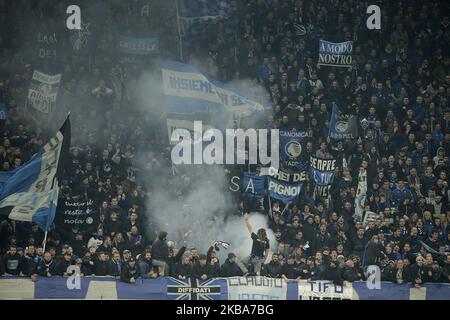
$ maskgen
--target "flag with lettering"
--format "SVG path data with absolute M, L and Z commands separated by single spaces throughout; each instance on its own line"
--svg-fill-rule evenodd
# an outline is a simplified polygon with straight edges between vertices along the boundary
M 268 193 L 271 198 L 279 200 L 285 203 L 290 203 L 296 201 L 301 191 L 303 183 L 297 182 L 299 183 L 291 183 L 283 182 L 279 180 L 272 177 L 268 177 Z
M 329 193 L 331 185 L 334 181 L 336 165 L 336 159 L 322 159 L 312 156 L 310 158 L 310 168 L 315 184 L 315 189 L 314 194 L 316 198 L 329 197 Z
M 304 171 L 308 164 L 308 159 L 304 157 L 306 154 L 305 149 L 303 143 L 306 136 L 307 138 L 307 131 L 287 131 L 279 130 L 279 151 L 281 162 L 281 167 L 285 169 L 289 169 L 293 171 Z
M 334 43 L 324 40 L 320 40 L 319 47 L 319 57 L 318 61 L 319 65 L 341 67 L 350 67 L 352 63 L 353 41 L 349 41 L 340 43 Z
M 337 140 L 348 139 L 356 139 L 358 136 L 358 128 L 356 116 L 352 114 L 350 115 L 345 115 L 340 112 L 338 107 L 334 102 L 333 104 L 332 113 L 330 123 L 329 133 L 329 137 Z
M 70 121 L 68 117 L 61 128 L 40 151 L 33 156 L 31 160 L 16 169 L 9 171 L 0 172 L 0 214 L 8 215 L 8 219 L 23 221 L 33 222 L 39 225 L 42 230 L 47 231 L 54 220 L 58 197 L 59 188 L 58 184 L 61 178 L 68 155 L 70 142 Z

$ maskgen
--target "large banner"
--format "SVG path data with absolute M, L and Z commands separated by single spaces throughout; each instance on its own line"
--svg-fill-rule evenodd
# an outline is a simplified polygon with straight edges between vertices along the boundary
M 348 67 L 352 65 L 352 60 L 353 42 L 349 41 L 340 43 L 334 43 L 323 40 L 320 40 L 319 47 L 319 63 L 320 65 L 340 67 Z
M 59 201 L 58 208 L 57 222 L 58 226 L 70 228 L 75 226 L 84 231 L 95 225 L 97 217 L 94 202 L 93 200 L 74 200 L 72 199 L 68 200 L 64 199 Z
M 21 166 L 13 170 L 0 173 L 0 214 L 7 214 L 9 219 L 37 223 L 42 230 L 47 231 L 54 220 L 58 197 L 59 188 L 58 181 L 61 178 L 63 163 L 69 151 L 70 139 L 70 121 L 68 117 L 66 121 L 61 128 L 40 151 L 33 155 L 32 159 Z M 64 159 L 61 163 L 59 159 Z
M 332 138 L 337 140 L 348 139 L 356 139 L 358 136 L 358 129 L 357 120 L 355 115 L 345 115 L 340 113 L 337 104 L 333 103 L 332 113 L 330 122 L 329 135 Z
M 287 294 L 287 283 L 282 279 L 278 278 L 256 277 L 233 277 L 227 278 L 228 288 L 228 300 L 286 300 Z
M 162 78 L 163 88 L 169 107 L 170 112 L 192 114 L 196 112 L 202 112 L 213 113 L 216 117 L 218 112 L 225 110 L 232 116 L 228 119 L 233 119 L 250 115 L 255 112 L 260 112 L 265 110 L 264 106 L 225 84 L 208 78 L 191 65 L 171 61 L 167 61 L 162 64 Z
M 335 159 L 322 159 L 312 156 L 310 158 L 310 168 L 315 184 L 315 189 L 314 194 L 316 199 L 324 197 L 326 198 L 330 196 L 329 191 L 335 175 L 336 161 Z
M 302 171 L 307 167 L 307 163 L 308 159 L 304 157 L 305 152 L 302 144 L 302 140 L 307 136 L 307 132 L 303 131 L 285 131 L 279 130 L 279 136 L 281 167 L 287 169 L 295 171 Z
M 314 281 L 300 280 L 298 284 L 298 300 L 352 300 L 354 291 L 352 285 L 349 283 L 345 285 L 340 285 L 334 284 L 329 281 Z
M 254 299 L 261 300 L 274 300 L 278 299 L 291 300 L 332 300 L 336 299 L 373 300 L 450 300 L 450 284 L 432 283 L 426 283 L 419 288 L 415 288 L 409 283 L 399 285 L 391 282 L 381 282 L 381 289 L 369 289 L 365 281 L 351 283 L 344 286 L 335 285 L 327 281 L 312 281 L 308 283 L 305 280 L 284 282 L 284 280 L 261 277 L 218 278 L 207 280 L 181 281 L 168 277 L 162 277 L 155 279 L 138 279 L 135 284 L 124 283 L 113 277 L 79 277 L 79 286 L 75 285 L 76 280 L 70 277 L 66 278 L 57 276 L 52 278 L 38 277 L 38 281 L 33 282 L 27 277 L 0 277 L 0 299 L 100 299 L 119 300 L 124 299 L 157 300 L 190 299 L 194 300 L 211 299 L 229 300 L 233 299 L 246 300 Z M 71 289 L 67 286 L 71 283 Z
M 159 52 L 159 39 L 156 37 L 152 37 L 142 38 L 127 36 L 117 36 L 116 43 L 118 51 L 125 54 L 138 55 L 147 55 L 154 54 Z
M 170 300 L 221 300 L 221 283 L 220 279 L 211 279 L 207 280 L 195 279 L 187 279 L 183 281 L 175 278 L 169 277 L 167 280 L 167 298 Z
M 301 192 L 302 187 L 303 183 L 288 183 L 280 181 L 271 177 L 268 177 L 268 192 L 270 197 L 281 201 L 284 203 L 290 203 L 296 201 Z
M 38 71 L 34 71 L 33 76 L 31 80 L 27 98 L 27 104 L 34 109 L 44 114 L 48 114 L 54 109 L 60 85 L 61 78 L 61 74 L 53 75 L 49 75 L 42 73 Z

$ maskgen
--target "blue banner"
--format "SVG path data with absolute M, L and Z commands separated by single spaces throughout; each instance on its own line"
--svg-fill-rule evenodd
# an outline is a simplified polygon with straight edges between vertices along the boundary
M 308 136 L 306 131 L 283 131 L 279 130 L 279 138 L 280 150 L 279 150 L 281 162 L 281 167 L 285 169 L 289 169 L 295 171 L 304 171 L 308 164 L 308 159 L 304 157 L 306 153 L 302 144 L 303 139 Z
M 265 177 L 263 176 L 258 176 L 254 173 L 249 172 L 245 172 L 244 174 L 243 181 L 243 185 L 242 189 L 244 194 L 247 196 L 254 197 L 258 197 L 260 198 L 264 196 L 264 185 Z
M 135 284 L 124 283 L 113 277 L 80 277 L 80 286 L 70 289 L 67 284 L 70 278 L 56 277 L 48 278 L 39 276 L 36 282 L 32 282 L 30 278 L 2 277 L 0 281 L 0 299 L 108 299 L 112 300 L 129 299 L 162 300 L 187 299 L 198 300 L 209 299 L 227 300 L 238 294 L 245 293 L 247 298 L 253 298 L 261 297 L 261 293 L 268 292 L 272 286 L 269 284 L 276 279 L 267 279 L 267 281 L 259 281 L 248 276 L 246 281 L 238 281 L 231 278 L 216 278 L 208 280 L 181 281 L 168 277 L 163 277 L 155 279 L 137 279 Z M 365 281 L 349 283 L 344 286 L 336 285 L 328 281 L 289 281 L 286 287 L 287 293 L 280 298 L 291 300 L 450 300 L 450 283 L 425 283 L 420 288 L 416 288 L 409 283 L 399 285 L 394 283 L 382 281 L 380 289 L 369 289 Z M 229 286 L 229 281 L 233 281 L 233 287 L 231 292 Z
M 285 183 L 271 177 L 268 177 L 268 191 L 270 197 L 281 201 L 284 203 L 290 203 L 296 200 L 300 194 L 303 183 Z
M 66 157 L 70 141 L 70 121 L 68 117 L 63 126 L 49 142 L 25 164 L 13 170 L 4 172 L 0 172 L 0 214 L 7 214 L 9 219 L 21 221 L 33 222 L 39 225 L 42 230 L 47 231 L 54 220 L 58 197 L 59 188 L 57 179 L 60 177 L 61 171 L 59 160 Z
M 146 55 L 155 54 L 159 52 L 159 39 L 156 37 L 141 38 L 128 36 L 117 36 L 117 47 L 118 51 L 125 54 L 138 55 Z
M 162 63 L 162 77 L 163 89 L 168 106 L 168 112 L 182 114 L 207 113 L 217 119 L 221 113 L 228 114 L 228 120 L 251 115 L 257 112 L 263 112 L 266 108 L 260 103 L 255 101 L 250 97 L 235 88 L 215 80 L 210 79 L 191 65 L 172 61 L 166 61 Z
M 321 198 L 325 198 L 329 197 L 330 193 L 330 187 L 334 180 L 335 172 L 336 160 L 332 159 L 322 159 L 311 156 L 310 159 L 310 170 L 314 180 L 315 184 L 315 188 L 314 193 L 315 199 Z
M 357 120 L 355 115 L 342 115 L 339 111 L 337 104 L 333 103 L 332 113 L 330 122 L 329 135 L 332 138 L 337 140 L 346 139 L 356 139 L 358 136 L 358 129 Z

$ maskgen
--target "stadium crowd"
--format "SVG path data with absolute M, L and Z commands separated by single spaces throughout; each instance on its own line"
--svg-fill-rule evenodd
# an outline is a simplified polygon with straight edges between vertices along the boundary
M 339 159 L 330 199 L 313 199 L 314 182 L 310 179 L 305 185 L 305 193 L 285 210 L 282 203 L 272 202 L 272 208 L 265 207 L 276 242 L 269 243 L 265 230 L 253 230 L 245 213 L 240 213 L 254 243 L 248 257 L 238 257 L 230 251 L 225 261 L 218 261 L 217 252 L 220 244 L 212 239 L 203 239 L 212 245 L 207 252 L 199 252 L 187 243 L 173 243 L 170 236 L 153 223 L 152 215 L 169 213 L 147 211 L 154 186 L 146 177 L 165 179 L 173 174 L 168 156 L 165 132 L 154 118 L 140 108 L 135 91 L 141 71 L 154 65 L 147 59 L 139 66 L 115 56 L 109 44 L 112 29 L 106 28 L 117 18 L 120 5 L 107 11 L 107 19 L 92 22 L 95 44 L 88 57 L 66 58 L 63 64 L 59 103 L 48 123 L 34 122 L 27 113 L 26 100 L 32 70 L 41 68 L 39 61 L 19 52 L 22 43 L 0 36 L 0 102 L 7 106 L 8 118 L 1 121 L 0 161 L 2 172 L 22 166 L 54 133 L 52 124 L 61 123 L 69 109 L 72 117 L 72 148 L 60 199 L 93 200 L 96 212 L 94 223 L 87 228 L 52 226 L 43 249 L 44 232 L 34 224 L 9 220 L 0 214 L 0 276 L 67 276 L 68 265 L 79 265 L 82 275 L 115 276 L 132 284 L 138 277 L 149 278 L 169 275 L 182 280 L 192 276 L 203 279 L 253 274 L 290 279 L 327 279 L 337 283 L 366 280 L 366 265 L 379 265 L 383 280 L 419 286 L 426 282 L 450 282 L 450 190 L 448 185 L 450 145 L 450 77 L 448 4 L 443 1 L 375 1 L 382 9 L 382 30 L 368 30 L 365 23 L 367 3 L 359 1 L 276 1 L 252 0 L 244 2 L 230 1 L 238 18 L 237 37 L 230 42 L 227 30 L 220 21 L 206 29 L 186 45 L 184 55 L 187 62 L 203 60 L 214 65 L 219 80 L 249 79 L 264 86 L 273 104 L 265 119 L 265 127 L 308 131 L 307 151 L 319 157 Z M 354 40 L 353 64 L 350 68 L 323 67 L 317 64 L 318 39 L 336 42 Z M 358 115 L 359 137 L 354 140 L 331 140 L 328 135 L 332 101 L 345 113 Z M 0 1 L 1 30 L 25 32 L 30 11 L 20 9 L 30 4 L 25 1 Z M 364 213 L 374 212 L 374 218 L 359 222 L 355 216 L 355 197 L 360 167 L 367 168 L 368 190 Z M 166 42 L 161 43 L 161 56 L 178 55 L 176 27 L 164 25 Z M 45 23 L 47 0 L 34 3 L 42 10 L 38 23 Z M 175 201 L 190 191 L 177 189 L 173 196 Z M 126 26 L 131 30 L 139 22 L 129 19 Z

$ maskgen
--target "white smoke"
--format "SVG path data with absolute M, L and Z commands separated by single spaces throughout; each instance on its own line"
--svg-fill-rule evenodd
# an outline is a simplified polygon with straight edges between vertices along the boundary
M 227 250 L 222 247 L 218 253 L 222 262 L 228 253 L 233 252 L 240 258 L 250 255 L 252 241 L 243 219 L 238 210 L 238 203 L 232 199 L 228 191 L 229 181 L 223 167 L 203 165 L 199 166 L 189 165 L 182 167 L 176 167 L 176 177 L 171 173 L 170 164 L 166 164 L 168 170 L 156 176 L 143 177 L 152 184 L 152 190 L 148 193 L 146 205 L 148 213 L 156 225 L 158 231 L 167 231 L 169 240 L 175 241 L 180 246 L 183 240 L 187 240 L 189 248 L 196 247 L 201 253 L 205 253 L 215 239 L 228 242 L 232 245 Z M 165 101 L 162 88 L 160 70 L 144 74 L 135 85 L 135 99 L 141 110 L 152 118 L 160 119 L 159 124 L 161 131 L 165 131 Z M 254 213 L 249 217 L 255 233 L 260 228 L 266 228 L 270 242 L 274 244 L 274 236 L 268 227 L 268 218 L 262 214 Z M 246 92 L 249 97 L 263 96 L 265 92 L 253 82 L 240 80 L 234 83 L 241 92 Z

